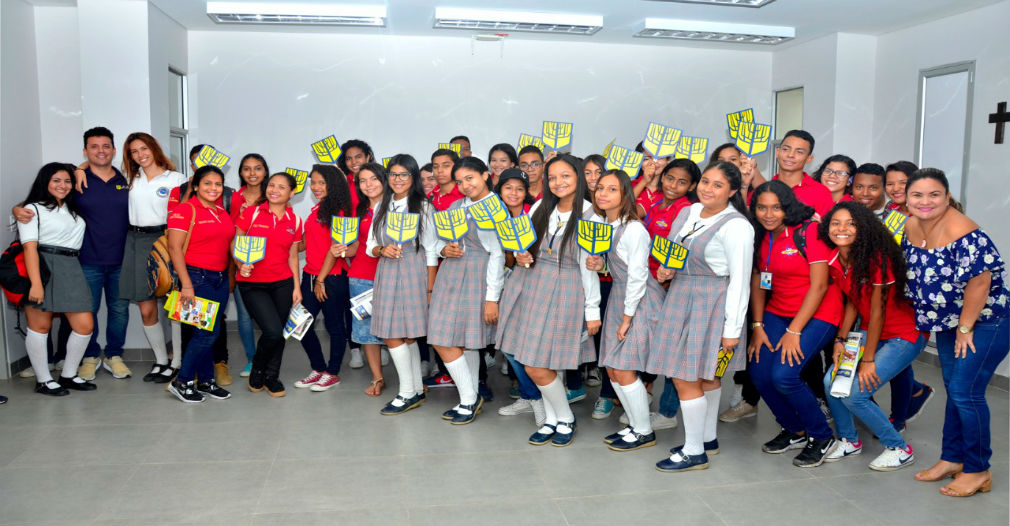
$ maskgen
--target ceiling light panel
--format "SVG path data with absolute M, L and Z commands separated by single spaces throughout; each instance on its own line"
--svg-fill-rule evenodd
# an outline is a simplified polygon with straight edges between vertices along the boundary
M 740 7 L 759 8 L 771 3 L 776 0 L 658 0 L 663 1 L 685 3 L 702 4 L 726 6 Z
M 560 13 L 544 13 L 513 11 L 442 7 L 436 7 L 435 13 L 434 28 L 531 32 L 591 35 L 600 30 L 603 24 L 603 16 Z
M 650 18 L 646 18 L 640 29 L 634 36 L 645 38 L 661 38 L 708 41 L 735 43 L 772 45 L 790 40 L 795 37 L 795 28 L 784 26 L 770 26 L 687 20 Z
M 385 6 L 304 4 L 281 2 L 268 3 L 248 2 L 212 2 L 207 2 L 207 15 L 217 23 L 256 24 L 340 25 L 381 27 L 385 26 L 386 10 Z

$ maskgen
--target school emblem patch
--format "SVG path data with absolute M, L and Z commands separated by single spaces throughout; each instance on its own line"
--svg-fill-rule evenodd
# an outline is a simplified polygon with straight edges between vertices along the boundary
M 157 193 L 158 197 L 166 197 L 169 195 L 170 191 L 167 187 L 160 187 L 157 189 Z
M 783 250 L 782 250 L 781 254 L 787 256 L 791 256 L 796 254 L 800 254 L 798 250 L 794 248 L 788 248 Z

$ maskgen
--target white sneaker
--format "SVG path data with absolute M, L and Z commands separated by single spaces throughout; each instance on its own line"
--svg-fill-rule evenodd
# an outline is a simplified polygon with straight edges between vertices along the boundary
M 650 422 L 653 430 L 675 428 L 678 424 L 678 420 L 676 416 L 670 417 L 666 417 L 656 412 L 650 412 Z M 618 419 L 620 423 L 628 426 L 630 422 L 626 412 Z
M 862 447 L 861 440 L 853 443 L 844 438 L 839 438 L 835 443 L 831 450 L 826 454 L 824 461 L 827 462 L 835 462 L 847 457 L 858 455 L 862 453 Z
M 869 468 L 878 471 L 894 471 L 915 463 L 912 447 L 906 444 L 906 448 L 887 448 L 876 458 L 869 464 Z
M 508 374 L 508 360 L 506 359 L 507 360 L 503 360 L 500 371 L 503 376 L 507 376 Z
M 515 400 L 512 404 L 498 408 L 498 414 L 504 416 L 513 416 L 526 413 L 533 413 L 534 411 L 531 400 L 523 399 L 522 398 Z
M 349 363 L 349 366 L 354 369 L 358 369 L 364 367 L 363 351 L 359 348 L 352 348 L 351 351 L 351 355 Z
M 488 370 L 492 370 L 496 363 L 496 361 L 493 354 L 488 353 L 484 355 L 485 364 Z
M 27 367 L 19 372 L 18 375 L 21 378 L 32 378 L 36 376 L 32 367 Z
M 586 376 L 585 384 L 590 387 L 599 387 L 602 383 L 602 379 L 601 372 L 598 367 L 594 367 L 589 369 Z
M 534 417 L 536 426 L 539 428 L 545 423 L 546 419 L 546 413 L 543 399 L 539 399 L 537 400 L 531 400 L 530 402 L 533 409 Z
M 390 359 L 389 351 L 387 347 L 383 346 L 380 352 L 380 362 L 382 366 L 388 366 Z

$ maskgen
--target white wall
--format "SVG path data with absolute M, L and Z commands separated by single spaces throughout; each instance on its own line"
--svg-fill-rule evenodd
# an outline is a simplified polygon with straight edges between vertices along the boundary
M 150 5 L 148 14 L 149 30 L 149 60 L 151 133 L 166 150 L 169 146 L 170 126 L 168 84 L 169 86 L 169 65 L 177 71 L 188 72 L 188 42 L 186 30 L 154 5 Z
M 42 160 L 78 163 L 82 158 L 82 109 L 80 56 L 77 49 L 79 42 L 79 28 L 76 7 L 52 6 L 37 6 L 35 10 L 35 25 L 36 49 L 38 56 L 39 98 L 42 139 L 41 148 Z
M 816 142 L 814 150 L 815 159 L 811 164 L 816 165 L 820 159 L 835 153 L 834 145 L 835 109 L 835 61 L 838 37 L 834 34 L 808 42 L 777 50 L 773 53 L 772 66 L 772 91 L 778 91 L 802 86 L 804 90 L 803 119 L 803 127 L 812 134 Z M 808 171 L 814 170 L 817 166 L 809 166 Z

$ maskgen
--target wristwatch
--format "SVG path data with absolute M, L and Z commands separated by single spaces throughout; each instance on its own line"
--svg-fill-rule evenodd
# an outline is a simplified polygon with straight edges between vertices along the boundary
M 957 329 L 961 334 L 968 334 L 972 332 L 973 328 L 965 325 L 959 325 Z
M 751 323 L 751 328 L 752 330 L 757 328 L 760 327 L 764 327 L 764 326 L 763 322 L 757 321 Z

